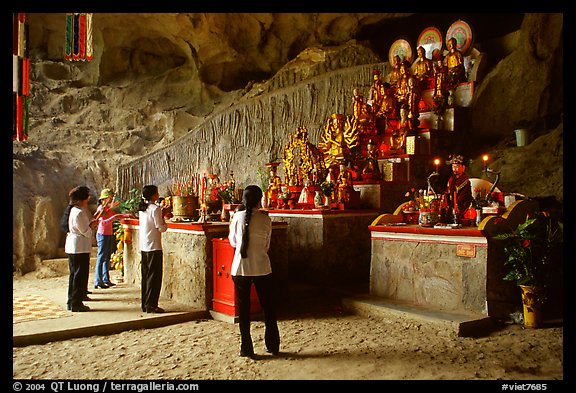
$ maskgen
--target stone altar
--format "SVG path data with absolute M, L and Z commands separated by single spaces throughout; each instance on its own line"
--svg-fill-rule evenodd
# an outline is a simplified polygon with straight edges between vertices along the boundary
M 212 305 L 213 291 L 213 280 L 212 239 L 217 238 L 224 238 L 228 237 L 229 223 L 217 222 L 198 223 L 192 222 L 168 222 L 168 229 L 162 236 L 164 259 L 162 287 L 160 297 L 168 298 L 182 304 L 191 306 L 201 310 L 210 310 Z M 286 222 L 273 222 L 272 236 L 269 253 L 273 270 L 280 287 L 280 297 L 284 296 L 287 269 Z M 138 242 L 138 232 L 139 228 L 137 219 L 123 219 L 122 224 L 125 229 L 132 229 L 132 242 L 124 245 L 124 278 L 126 283 L 139 287 L 141 279 L 140 262 L 141 258 Z
M 288 276 L 291 281 L 303 281 L 314 284 L 323 285 L 356 284 L 368 283 L 370 266 L 370 233 L 367 226 L 379 215 L 378 210 L 325 210 L 319 209 L 297 210 L 269 210 L 269 215 L 273 221 L 288 222 L 287 243 L 289 252 L 288 257 Z

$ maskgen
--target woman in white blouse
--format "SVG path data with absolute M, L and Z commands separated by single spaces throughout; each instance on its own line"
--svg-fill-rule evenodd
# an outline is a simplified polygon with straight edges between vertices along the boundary
M 72 206 L 68 220 L 68 226 L 69 230 L 66 237 L 65 247 L 65 251 L 68 256 L 69 266 L 69 274 L 68 297 L 67 305 L 69 310 L 76 312 L 82 312 L 89 311 L 89 307 L 82 303 L 86 298 L 89 273 L 90 255 L 92 247 L 92 238 L 93 230 L 97 224 L 97 221 L 91 219 L 92 216 L 88 210 L 87 206 L 90 198 L 90 191 L 88 187 L 84 186 L 79 186 L 72 189 L 69 193 L 69 202 Z
M 253 357 L 254 353 L 250 330 L 250 295 L 252 282 L 254 285 L 265 317 L 265 343 L 267 351 L 275 355 L 279 353 L 280 338 L 277 324 L 274 285 L 270 260 L 268 253 L 272 229 L 271 219 L 259 210 L 263 192 L 257 185 L 249 185 L 244 189 L 242 205 L 234 215 L 230 225 L 229 239 L 231 246 L 235 248 L 235 252 L 231 269 L 231 273 L 235 288 L 239 312 L 239 327 L 241 335 L 241 345 L 240 356 Z

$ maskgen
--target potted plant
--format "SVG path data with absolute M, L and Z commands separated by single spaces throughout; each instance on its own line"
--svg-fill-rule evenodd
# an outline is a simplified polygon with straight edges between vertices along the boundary
M 324 206 L 330 207 L 332 200 L 332 194 L 335 187 L 334 183 L 328 180 L 324 180 L 320 185 L 320 188 L 325 198 L 325 201 Z
M 504 265 L 507 269 L 504 280 L 515 282 L 521 288 L 524 317 L 524 327 L 537 328 L 542 325 L 542 307 L 547 297 L 548 291 L 554 280 L 554 276 L 558 271 L 557 264 L 561 250 L 559 246 L 563 243 L 563 224 L 560 220 L 553 217 L 546 211 L 538 211 L 528 215 L 525 221 L 509 232 L 498 234 L 493 238 L 503 242 L 503 248 L 506 258 Z

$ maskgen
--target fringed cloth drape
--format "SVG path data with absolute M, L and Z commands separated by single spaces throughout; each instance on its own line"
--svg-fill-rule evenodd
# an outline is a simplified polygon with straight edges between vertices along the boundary
M 66 15 L 66 31 L 65 54 L 65 59 L 72 61 L 89 61 L 93 58 L 92 35 L 92 13 L 70 13 Z
M 24 141 L 28 139 L 28 122 L 29 116 L 28 112 L 29 106 L 29 90 L 30 86 L 29 79 L 29 74 L 30 64 L 28 52 L 28 23 L 25 13 L 15 13 L 13 16 L 13 140 Z

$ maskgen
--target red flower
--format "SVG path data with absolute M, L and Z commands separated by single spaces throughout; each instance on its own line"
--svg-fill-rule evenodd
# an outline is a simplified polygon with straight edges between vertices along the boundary
M 524 239 L 522 242 L 522 247 L 525 248 L 529 248 L 531 243 L 531 240 L 527 239 Z

